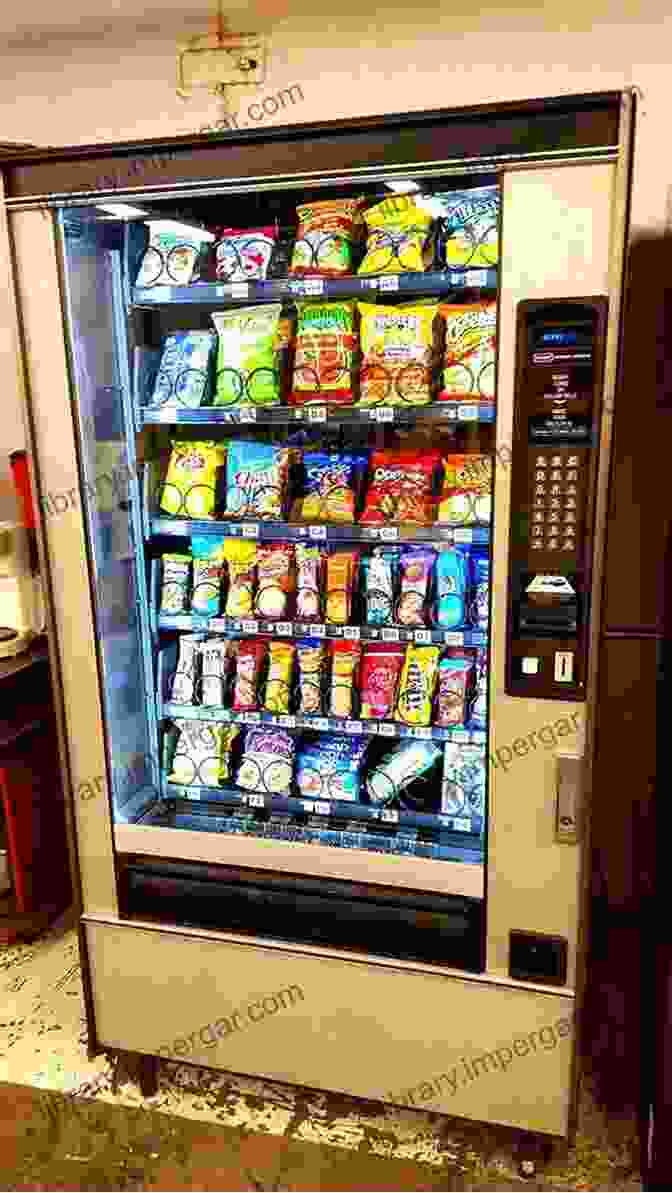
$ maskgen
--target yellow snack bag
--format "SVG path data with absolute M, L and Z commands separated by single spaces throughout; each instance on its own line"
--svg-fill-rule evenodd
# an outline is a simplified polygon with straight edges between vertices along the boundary
M 437 678 L 440 650 L 439 646 L 426 646 L 408 645 L 401 676 L 395 719 L 405 724 L 420 726 L 429 726 L 431 719 L 434 690 Z
M 186 518 L 209 518 L 214 515 L 219 470 L 225 467 L 226 459 L 226 444 L 207 441 L 173 441 L 167 473 L 161 491 L 160 510 L 166 513 Z
M 256 543 L 247 540 L 225 539 L 223 546 L 223 556 L 228 566 L 229 585 L 224 616 L 237 618 L 250 616 L 253 609 L 254 574 L 256 564 L 257 548 Z
M 430 401 L 431 372 L 433 337 L 433 322 L 438 309 L 438 303 L 424 303 L 397 307 L 359 302 L 360 324 L 360 343 L 363 356 L 360 374 L 360 395 L 357 405 L 366 406 L 378 405 L 425 404 Z
M 445 321 L 445 348 L 439 401 L 471 397 L 482 400 L 493 400 L 495 393 L 495 357 L 497 312 L 494 300 L 477 304 L 440 304 L 439 313 Z
M 433 217 L 430 213 L 417 205 L 413 197 L 409 195 L 392 195 L 363 214 L 367 227 L 367 238 L 366 255 L 358 270 L 358 275 L 416 272 L 424 272 L 426 268 L 424 250 Z
M 289 710 L 290 692 L 290 687 L 296 648 L 294 643 L 282 641 L 272 641 L 269 646 L 269 666 L 264 698 L 264 708 L 269 712 L 277 714 L 287 714 Z

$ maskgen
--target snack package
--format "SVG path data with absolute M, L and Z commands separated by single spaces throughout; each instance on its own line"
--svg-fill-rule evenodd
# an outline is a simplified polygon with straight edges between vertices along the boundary
M 327 556 L 326 581 L 325 620 L 330 625 L 340 625 L 349 624 L 352 610 L 352 595 L 357 581 L 360 553 L 358 548 L 343 550 L 335 550 Z
M 367 779 L 366 786 L 371 803 L 382 806 L 395 800 L 408 785 L 431 769 L 441 757 L 441 750 L 434 742 L 408 740 L 400 743 L 384 756 L 371 771 Z
M 258 639 L 240 641 L 237 646 L 237 659 L 233 703 L 232 707 L 235 712 L 257 711 L 259 707 L 257 694 L 262 666 L 266 656 L 267 646 L 266 642 Z
M 441 813 L 462 818 L 474 816 L 483 818 L 485 810 L 485 788 L 486 776 L 484 752 L 482 747 L 474 745 L 461 745 L 446 741 L 444 748 L 444 760 L 441 796 Z
M 266 275 L 268 279 L 284 279 L 288 277 L 293 245 L 293 240 L 284 238 L 276 240 L 274 244 L 268 269 Z
M 437 626 L 445 630 L 454 629 L 465 625 L 467 614 L 468 558 L 459 548 L 442 546 L 438 552 L 435 570 L 435 606 L 434 621 Z
M 356 679 L 361 653 L 360 643 L 352 640 L 331 641 L 332 664 L 330 694 L 330 706 L 329 711 L 331 716 L 342 718 L 351 717 L 353 709 L 353 690 L 356 684 Z
M 436 552 L 428 547 L 410 547 L 403 550 L 400 557 L 400 569 L 401 573 L 400 590 L 397 611 L 397 620 L 400 625 L 410 627 L 424 627 L 427 623 L 427 606 L 432 569 L 436 560 Z
M 215 723 L 205 723 L 189 720 L 175 720 L 179 733 L 168 782 L 183 785 L 221 786 L 230 779 L 230 759 L 232 747 L 240 731 L 239 727 Z
M 471 709 L 470 728 L 478 730 L 487 730 L 488 694 L 488 662 L 487 649 L 479 648 L 477 652 L 476 670 L 475 693 Z
M 320 590 L 324 560 L 324 553 L 319 547 L 306 545 L 297 543 L 295 547 L 295 557 L 297 573 L 297 585 L 296 616 L 299 621 L 315 621 L 319 619 L 321 610 Z
M 279 728 L 265 726 L 261 728 L 252 728 L 247 730 L 245 739 L 244 754 L 236 776 L 236 784 L 243 789 L 270 794 L 288 795 L 292 780 L 295 746 L 294 739 L 287 733 Z
M 370 475 L 364 511 L 360 520 L 363 525 L 386 525 L 394 523 L 410 523 L 422 525 L 431 525 L 434 519 L 434 503 L 433 489 L 435 472 L 441 460 L 438 451 L 428 451 L 422 457 L 410 452 L 384 450 L 373 453 L 370 466 Z
M 225 563 L 225 538 L 216 536 L 192 536 L 193 580 L 191 612 L 214 616 L 219 614 Z
M 439 665 L 439 679 L 437 697 L 437 707 L 436 724 L 442 727 L 465 726 L 469 717 L 469 704 L 475 675 L 474 656 L 460 655 L 455 654 L 443 658 Z
M 287 714 L 289 711 L 291 684 L 296 648 L 294 642 L 282 641 L 271 641 L 269 645 L 269 665 L 265 688 L 263 708 L 267 711 L 276 714 Z
M 366 621 L 369 626 L 389 626 L 394 624 L 396 611 L 394 597 L 397 585 L 400 553 L 398 547 L 382 547 L 374 549 L 372 553 L 361 560 L 364 576 L 364 593 L 366 605 Z
M 416 204 L 413 196 L 393 194 L 369 210 L 364 215 L 367 227 L 367 238 L 366 255 L 358 270 L 358 275 L 416 272 L 424 272 L 429 261 L 424 252 L 433 216 Z
M 189 597 L 191 562 L 191 556 L 183 554 L 164 554 L 161 559 L 162 575 L 160 613 L 173 615 L 187 612 L 189 608 Z
M 153 392 L 148 405 L 152 407 L 177 407 L 196 408 L 202 405 L 208 397 L 211 374 L 211 366 L 216 344 L 216 338 L 213 332 L 185 331 L 169 335 L 164 341 L 159 367 L 154 384 Z
M 438 646 L 422 646 L 408 644 L 402 670 L 395 719 L 402 723 L 417 726 L 430 726 L 433 698 L 437 675 L 440 650 Z
M 367 456 L 350 453 L 303 452 L 304 477 L 301 494 L 293 504 L 291 521 L 350 523 L 354 521 L 356 500 L 357 480 L 366 470 Z
M 170 227 L 171 221 L 153 221 L 149 220 L 149 244 L 143 256 L 135 283 L 136 287 L 143 288 L 159 285 L 167 286 L 186 285 L 195 280 L 195 266 L 203 247 L 212 241 L 212 234 L 205 231 L 200 235 L 196 229 L 188 230 L 180 226 Z
M 305 715 L 312 715 L 319 716 L 322 712 L 322 701 L 324 673 L 327 656 L 326 643 L 320 639 L 302 639 L 297 642 L 297 655 L 299 675 L 299 713 Z
M 218 343 L 214 406 L 228 406 L 241 403 L 269 405 L 280 401 L 280 381 L 277 356 L 277 337 L 282 306 L 281 302 L 261 305 L 213 313 L 211 317 L 217 331 Z
M 210 638 L 200 643 L 199 650 L 201 660 L 200 677 L 200 702 L 203 707 L 224 707 L 227 702 L 228 690 L 236 656 L 236 644 L 233 640 L 218 638 Z
M 501 198 L 499 186 L 493 185 L 450 192 L 436 193 L 431 197 L 441 213 L 439 220 L 439 255 L 442 266 L 457 266 L 486 267 L 496 265 L 499 259 L 499 217 Z
M 445 343 L 442 379 L 438 400 L 443 401 L 470 398 L 493 401 L 495 394 L 496 303 L 492 301 L 479 304 L 440 304 L 439 313 L 445 321 Z
M 312 402 L 344 404 L 352 403 L 352 380 L 353 354 L 357 345 L 354 320 L 355 301 L 306 301 L 297 303 L 298 316 L 291 401 L 298 406 Z
M 464 526 L 490 522 L 492 509 L 492 458 L 487 455 L 473 454 L 447 455 L 444 461 L 444 479 L 437 520 L 440 523 L 455 523 Z
M 245 440 L 236 440 L 229 443 L 227 459 L 227 491 L 225 516 L 281 519 L 286 495 L 289 460 L 289 450 L 265 443 Z
M 224 227 L 218 230 L 213 252 L 214 276 L 207 279 L 222 282 L 260 281 L 266 279 L 273 249 L 277 236 L 277 230 L 273 225 L 250 229 L 239 229 Z
M 474 547 L 471 551 L 472 585 L 470 609 L 472 623 L 481 631 L 487 631 L 489 622 L 490 572 L 489 554 L 487 548 L 481 547 Z
M 332 199 L 300 205 L 297 209 L 299 225 L 291 261 L 289 273 L 294 276 L 336 277 L 350 273 L 352 269 L 352 242 L 356 235 L 356 221 L 364 199 Z
M 360 773 L 369 740 L 362 735 L 321 734 L 315 742 L 301 741 L 297 754 L 296 779 L 298 789 L 304 798 L 316 800 L 340 800 L 357 803 L 360 798 Z
M 364 406 L 393 405 L 420 405 L 431 401 L 431 372 L 433 341 L 433 322 L 438 309 L 437 303 L 393 307 L 359 302 L 362 363 L 360 371 L 360 394 L 357 405 Z
M 227 565 L 229 586 L 225 608 L 225 616 L 233 618 L 249 617 L 253 610 L 253 597 L 257 551 L 257 544 L 248 540 L 225 539 L 223 549 L 223 554 Z
M 199 647 L 201 639 L 198 635 L 190 634 L 183 634 L 179 636 L 178 651 L 178 659 L 175 673 L 172 678 L 170 700 L 174 703 L 186 704 L 191 705 L 195 703 L 198 681 Z
M 361 697 L 361 718 L 366 719 L 384 720 L 392 716 L 399 678 L 405 654 L 404 647 L 400 645 L 368 644 L 364 647 L 362 656 L 360 685 Z
M 292 544 L 272 543 L 258 546 L 256 558 L 258 587 L 254 605 L 256 614 L 263 619 L 277 620 L 286 618 L 290 596 L 294 588 L 293 560 L 294 550 Z
M 216 509 L 220 471 L 225 466 L 227 450 L 226 445 L 209 441 L 173 441 L 166 477 L 161 489 L 160 510 L 171 515 L 196 519 L 213 517 Z

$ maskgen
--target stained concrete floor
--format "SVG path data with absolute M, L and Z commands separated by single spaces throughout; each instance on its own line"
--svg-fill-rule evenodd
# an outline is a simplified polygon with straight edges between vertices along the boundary
M 583 1082 L 579 1131 L 571 1150 L 558 1143 L 531 1181 L 522 1178 L 518 1169 L 525 1142 L 520 1133 L 415 1110 L 403 1109 L 167 1062 L 160 1064 L 158 1095 L 143 1099 L 128 1060 L 88 1059 L 76 934 L 66 923 L 34 943 L 3 949 L 0 961 L 0 1188 L 15 1190 L 245 1190 L 283 1191 L 324 1190 L 640 1190 L 635 1119 L 607 1117 L 594 1104 L 589 1079 Z

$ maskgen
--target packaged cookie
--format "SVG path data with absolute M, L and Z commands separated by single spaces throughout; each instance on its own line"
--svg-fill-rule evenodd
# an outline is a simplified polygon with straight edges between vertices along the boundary
M 353 707 L 353 690 L 356 685 L 361 649 L 359 642 L 348 640 L 330 642 L 332 659 L 329 712 L 332 717 L 347 718 L 352 715 Z
M 219 613 L 225 567 L 225 538 L 216 536 L 193 536 L 191 541 L 193 564 L 193 583 L 191 605 L 192 612 L 217 617 Z
M 465 726 L 469 717 L 469 707 L 475 674 L 474 655 L 451 654 L 442 659 L 439 665 L 439 675 L 437 699 L 436 725 L 443 727 Z
M 399 645 L 367 644 L 362 652 L 360 685 L 361 695 L 361 718 L 366 719 L 384 720 L 392 716 L 398 683 L 405 654 L 404 647 Z
M 256 614 L 263 619 L 276 620 L 286 618 L 291 594 L 294 588 L 294 579 L 293 562 L 294 551 L 291 544 L 273 543 L 258 546 L 256 556 L 257 578 L 257 592 L 254 605 Z
M 351 616 L 353 591 L 357 581 L 360 553 L 359 549 L 335 550 L 327 556 L 325 620 L 328 624 L 337 625 L 349 624 Z
M 437 520 L 440 523 L 451 523 L 463 526 L 491 522 L 492 464 L 491 456 L 475 454 L 448 455 L 444 460 L 444 479 Z
M 282 641 L 271 641 L 268 648 L 269 663 L 264 695 L 263 707 L 266 711 L 276 714 L 285 714 L 289 713 L 291 685 L 296 649 L 294 642 Z
M 230 538 L 225 540 L 223 546 L 223 555 L 228 569 L 228 590 L 225 608 L 225 616 L 232 618 L 250 617 L 253 610 L 253 598 L 256 568 L 257 546 L 255 542 Z
M 247 790 L 275 795 L 289 795 L 292 780 L 295 748 L 294 739 L 284 730 L 270 726 L 247 729 L 245 740 L 243 757 L 236 776 L 236 785 Z
M 212 518 L 217 509 L 221 475 L 226 463 L 226 444 L 208 441 L 173 441 L 166 477 L 161 489 L 160 510 L 165 513 L 185 518 Z
M 319 620 L 321 613 L 320 589 L 324 567 L 324 552 L 319 547 L 296 544 L 295 553 L 297 579 L 296 618 L 301 621 L 315 622 Z
M 171 615 L 181 614 L 187 612 L 189 608 L 189 599 L 191 564 L 191 556 L 183 554 L 166 554 L 161 557 L 162 577 L 160 608 L 160 613 Z
M 210 638 L 201 642 L 199 648 L 201 662 L 199 687 L 201 706 L 222 707 L 228 705 L 228 694 L 236 656 L 236 643 L 231 640 L 219 638 Z
M 318 716 L 322 715 L 324 674 L 327 655 L 326 644 L 322 639 L 302 639 L 297 642 L 297 652 L 299 683 L 299 707 L 297 711 L 301 714 Z
M 399 689 L 395 719 L 402 723 L 417 726 L 430 726 L 434 693 L 436 683 L 440 650 L 438 646 L 421 646 L 410 643 L 406 649 Z
M 257 639 L 239 641 L 237 648 L 237 657 L 233 704 L 234 712 L 257 711 L 259 707 L 258 700 L 258 690 L 262 668 L 266 656 L 267 648 L 265 641 Z
M 419 458 L 417 453 L 391 450 L 384 450 L 373 453 L 370 465 L 370 474 L 364 511 L 360 520 L 363 525 L 385 525 L 403 523 L 430 525 L 434 522 L 434 478 L 440 462 L 440 454 L 432 449 Z
M 397 611 L 397 620 L 400 625 L 408 627 L 424 627 L 427 623 L 427 615 L 429 590 L 432 571 L 436 558 L 436 552 L 428 547 L 411 547 L 403 550 L 400 559 L 400 570 L 401 574 L 400 589 Z

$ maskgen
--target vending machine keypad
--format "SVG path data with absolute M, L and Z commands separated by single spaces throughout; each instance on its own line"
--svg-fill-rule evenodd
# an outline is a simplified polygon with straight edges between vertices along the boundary
M 541 698 L 581 700 L 585 695 L 592 553 L 592 527 L 607 310 L 606 297 L 524 302 L 518 305 L 513 432 L 506 669 L 506 689 L 509 694 Z

